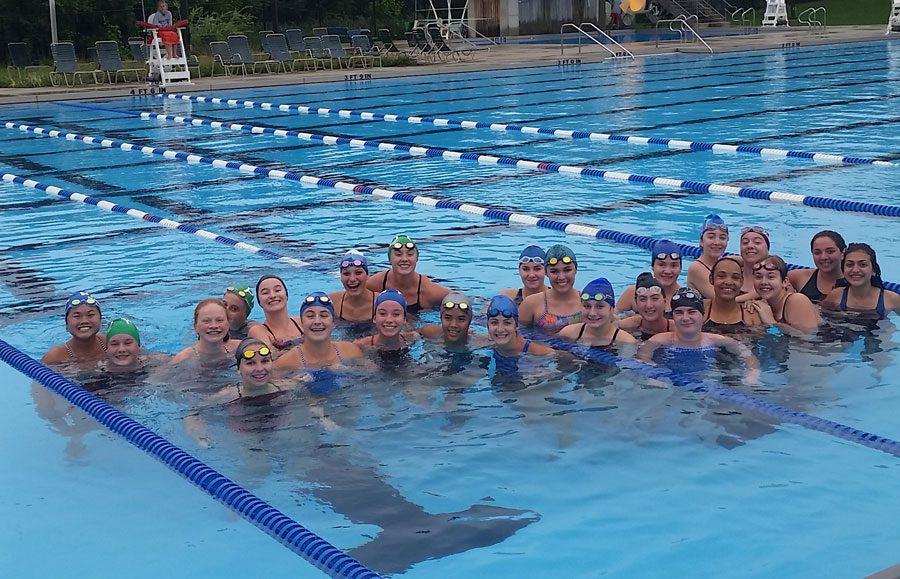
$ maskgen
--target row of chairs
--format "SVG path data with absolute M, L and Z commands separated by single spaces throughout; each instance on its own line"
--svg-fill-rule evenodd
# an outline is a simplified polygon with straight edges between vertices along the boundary
M 474 58 L 478 52 L 487 50 L 487 48 L 468 43 L 456 42 L 450 37 L 445 39 L 439 26 L 435 23 L 431 23 L 424 27 L 416 27 L 411 31 L 405 33 L 408 47 L 407 54 L 415 58 L 429 59 L 433 62 L 452 60 L 459 62 L 465 58 Z

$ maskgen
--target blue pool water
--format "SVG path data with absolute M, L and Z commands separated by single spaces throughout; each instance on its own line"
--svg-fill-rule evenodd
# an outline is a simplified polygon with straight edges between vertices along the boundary
M 562 363 L 536 369 L 519 384 L 494 380 L 482 352 L 461 362 L 428 345 L 414 350 L 418 365 L 389 374 L 344 377 L 340 391 L 281 410 L 271 432 L 234 432 L 221 414 L 205 411 L 214 445 L 202 450 L 183 432 L 182 417 L 201 400 L 190 372 L 162 375 L 147 384 L 110 393 L 111 402 L 374 568 L 411 577 L 486 576 L 710 576 L 858 577 L 900 562 L 900 464 L 894 456 L 680 390 L 655 388 L 629 373 Z M 321 188 L 1 129 L 0 169 L 209 229 L 322 266 L 312 270 L 291 268 L 225 246 L 1 182 L 0 337 L 35 357 L 65 338 L 60 306 L 68 292 L 87 287 L 102 301 L 105 314 L 135 318 L 150 349 L 173 353 L 191 341 L 190 315 L 197 300 L 276 270 L 289 284 L 292 312 L 308 291 L 339 289 L 335 262 L 348 247 L 365 248 L 380 269 L 386 263 L 384 247 L 394 233 L 406 232 L 421 244 L 420 271 L 481 298 L 516 284 L 515 259 L 524 244 L 567 243 L 579 256 L 579 285 L 604 274 L 620 292 L 649 261 L 639 248 Z M 810 265 L 808 238 L 825 227 L 876 247 L 887 280 L 900 281 L 896 222 L 885 218 L 719 196 L 665 192 L 654 187 L 316 144 L 291 139 L 142 120 L 133 114 L 148 111 L 274 126 L 709 182 L 745 184 L 795 193 L 896 204 L 900 175 L 895 168 L 822 165 L 803 160 L 715 154 L 409 124 L 376 122 L 139 97 L 2 107 L 1 119 L 134 142 L 518 211 L 694 244 L 703 215 L 714 210 L 734 226 L 765 223 L 777 252 L 790 262 Z M 393 113 L 430 115 L 718 142 L 738 142 L 868 157 L 899 157 L 900 43 L 876 43 L 712 56 L 664 56 L 622 65 L 586 65 L 576 69 L 542 68 L 205 93 L 217 96 Z M 0 444 L 4 460 L 0 567 L 17 576 L 159 576 L 295 574 L 314 577 L 319 572 L 143 455 L 2 365 L 0 381 L 8 386 Z M 767 336 L 755 347 L 764 369 L 756 397 L 894 439 L 900 439 L 896 316 L 873 331 L 844 331 L 846 341 L 821 344 Z M 329 415 L 328 427 L 314 417 L 311 407 Z

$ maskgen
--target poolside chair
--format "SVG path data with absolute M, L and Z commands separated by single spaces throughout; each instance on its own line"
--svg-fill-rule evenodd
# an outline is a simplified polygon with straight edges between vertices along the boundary
M 285 30 L 284 34 L 288 43 L 289 49 L 292 52 L 302 52 L 306 50 L 303 40 L 303 36 L 302 29 L 295 28 Z
M 383 66 L 382 58 L 382 54 L 380 50 L 372 45 L 369 37 L 365 35 L 356 35 L 351 38 L 351 48 L 359 53 L 364 59 L 371 59 L 371 65 L 374 69 L 376 58 L 378 61 L 379 66 Z
M 406 39 L 407 45 L 407 50 L 404 52 L 409 56 L 414 58 L 418 55 L 421 54 L 421 50 L 418 44 L 415 33 L 411 31 L 403 33 Z
M 212 59 L 212 64 L 210 72 L 210 76 L 215 76 L 215 68 L 217 63 L 222 66 L 225 77 L 234 74 L 232 70 L 239 70 L 242 75 L 246 75 L 246 67 L 243 61 L 235 58 L 227 42 L 221 41 L 217 41 L 209 43 Z
M 97 52 L 98 66 L 98 72 L 106 74 L 107 78 L 110 83 L 117 82 L 120 74 L 127 83 L 128 79 L 128 73 L 134 73 L 136 83 L 141 80 L 141 72 L 146 73 L 146 69 L 125 68 L 121 59 L 118 42 L 113 41 L 99 41 L 94 44 Z
M 316 27 L 311 30 L 313 31 L 312 32 L 313 36 L 321 37 L 327 35 L 328 33 L 327 28 L 321 27 Z
M 425 38 L 431 47 L 434 54 L 438 57 L 444 59 L 454 59 L 459 63 L 462 58 L 462 51 L 452 48 L 444 39 L 440 28 L 435 22 L 427 25 L 424 31 Z M 472 53 L 470 51 L 466 51 L 466 56 Z
M 34 64 L 30 48 L 25 42 L 13 42 L 8 44 L 8 48 L 10 60 L 7 69 L 11 76 L 13 70 L 17 71 L 20 81 L 23 79 L 23 73 L 27 74 L 29 69 L 40 69 L 41 67 Z
M 415 28 L 411 33 L 412 37 L 412 41 L 418 52 L 418 56 L 431 59 L 432 61 L 436 61 L 439 56 L 436 48 L 427 35 L 424 29 L 420 28 Z
M 279 63 L 285 73 L 286 71 L 289 64 L 292 73 L 296 62 L 301 62 L 306 70 L 308 70 L 308 64 L 311 59 L 302 57 L 296 58 L 290 53 L 285 35 L 281 34 L 269 34 L 266 40 L 271 59 L 277 63 L 276 70 Z
M 83 75 L 90 75 L 95 83 L 98 83 L 95 71 L 83 71 L 79 70 L 75 54 L 74 45 L 70 42 L 51 43 L 51 52 L 54 62 L 53 69 L 50 74 L 51 84 L 57 87 L 59 78 L 61 75 L 67 86 L 70 86 L 68 76 L 72 74 L 72 82 L 79 78 L 84 85 Z
M 304 37 L 304 43 L 315 63 L 321 62 L 324 71 L 325 66 L 325 62 L 328 62 L 330 68 L 333 70 L 333 58 L 330 52 L 324 46 L 321 38 L 317 36 Z
M 128 43 L 133 59 L 137 62 L 146 64 L 149 59 L 149 45 L 148 47 L 142 39 L 129 39 Z
M 381 42 L 382 49 L 385 53 L 390 52 L 400 52 L 399 48 L 396 47 L 393 41 L 392 35 L 389 29 L 383 29 L 377 29 L 377 42 Z
M 266 53 L 270 52 L 267 49 L 267 36 L 276 33 L 272 30 L 259 31 L 258 36 L 259 44 L 262 52 Z
M 245 35 L 232 35 L 227 38 L 228 45 L 232 53 L 234 59 L 239 59 L 247 66 L 251 66 L 251 72 L 256 73 L 257 66 L 262 66 L 266 68 L 267 72 L 271 72 L 270 64 L 276 64 L 272 59 L 256 60 L 251 51 L 248 39 Z
M 329 53 L 332 58 L 338 61 L 339 67 L 343 68 L 345 60 L 348 68 L 353 68 L 353 62 L 357 60 L 365 69 L 365 59 L 354 51 L 353 53 L 349 53 L 343 48 L 338 35 L 327 35 L 322 38 L 323 46 Z

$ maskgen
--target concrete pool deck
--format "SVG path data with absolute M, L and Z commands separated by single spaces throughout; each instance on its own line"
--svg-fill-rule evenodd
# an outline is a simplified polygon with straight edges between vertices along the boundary
M 558 44 L 522 44 L 508 43 L 478 53 L 477 60 L 457 63 L 424 64 L 383 68 L 249 75 L 245 77 L 204 77 L 195 80 L 192 86 L 172 88 L 172 92 L 199 92 L 346 81 L 348 75 L 370 75 L 372 80 L 452 73 L 459 73 L 559 65 L 563 59 L 580 59 L 581 63 L 603 62 L 610 54 L 598 45 L 582 45 L 580 54 L 576 45 L 567 45 L 562 55 Z M 884 40 L 890 38 L 899 39 L 900 35 L 884 36 L 884 26 L 860 26 L 830 27 L 826 33 L 813 35 L 806 29 L 797 28 L 769 30 L 756 34 L 745 35 L 711 36 L 705 39 L 716 53 L 724 53 L 810 46 Z M 123 83 L 116 85 L 92 85 L 72 87 L 0 88 L 0 105 L 69 100 L 111 98 L 131 95 L 133 90 L 147 87 L 146 83 Z M 637 57 L 651 57 L 655 55 L 676 53 L 707 54 L 707 49 L 698 43 L 685 44 L 667 40 L 657 47 L 655 42 L 638 42 L 622 44 Z

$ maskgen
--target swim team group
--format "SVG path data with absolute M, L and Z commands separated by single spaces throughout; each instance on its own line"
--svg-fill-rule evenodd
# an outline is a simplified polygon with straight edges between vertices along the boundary
M 253 289 L 245 286 L 227 287 L 222 298 L 203 299 L 195 308 L 192 324 L 198 340 L 167 360 L 175 366 L 192 360 L 204 367 L 235 365 L 240 378 L 225 397 L 254 397 L 279 392 L 319 369 L 377 361 L 383 366 L 404 357 L 415 340 L 425 339 L 441 343 L 449 350 L 489 348 L 499 369 L 513 367 L 522 356 L 554 356 L 558 351 L 523 336 L 519 328 L 528 328 L 588 347 L 615 352 L 620 348 L 636 352 L 638 359 L 692 375 L 711 366 L 723 351 L 744 362 L 746 382 L 758 381 L 759 364 L 746 343 L 735 339 L 734 334 L 760 335 L 774 327 L 786 335 L 815 335 L 825 311 L 864 320 L 883 320 L 890 311 L 900 312 L 900 295 L 884 288 L 875 251 L 865 243 L 846 243 L 836 231 L 822 231 L 811 238 L 811 250 L 816 269 L 789 269 L 784 260 L 771 253 L 768 231 L 755 225 L 740 231 L 740 255 L 725 255 L 730 230 L 718 215 L 708 215 L 698 233 L 702 255 L 688 267 L 686 288 L 677 283 L 684 263 L 678 244 L 663 239 L 653 244 L 649 269 L 618 297 L 607 278 L 597 278 L 576 290 L 578 261 L 573 251 L 564 245 L 526 247 L 517 259 L 522 287 L 503 290 L 485 305 L 487 336 L 472 331 L 475 303 L 463 294 L 448 289 L 416 271 L 420 247 L 407 235 L 397 235 L 388 246 L 390 269 L 372 274 L 368 258 L 357 252 L 346 253 L 339 264 L 343 290 L 331 293 L 313 292 L 303 299 L 297 316 L 288 314 L 288 287 L 277 275 L 264 275 Z M 66 302 L 65 321 L 71 339 L 45 353 L 43 363 L 118 374 L 141 372 L 151 357 L 142 350 L 139 330 L 131 320 L 117 317 L 102 334 L 100 303 L 86 292 L 76 292 Z M 356 335 L 367 333 L 354 341 L 337 341 L 331 336 L 336 323 L 352 325 Z M 417 325 L 419 311 L 438 308 L 441 325 Z M 264 312 L 262 324 L 247 319 L 257 303 Z

